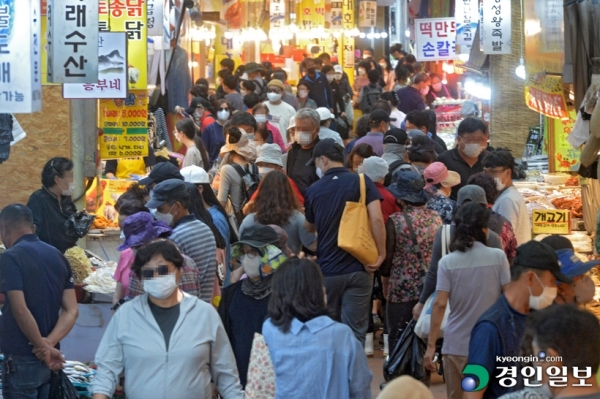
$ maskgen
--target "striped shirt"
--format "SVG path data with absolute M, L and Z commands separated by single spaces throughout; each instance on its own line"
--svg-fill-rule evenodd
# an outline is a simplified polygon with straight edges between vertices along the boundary
M 216 242 L 213 234 L 209 227 L 200 221 L 196 219 L 194 215 L 188 215 L 179 220 L 177 224 L 174 228 L 169 238 L 178 245 L 183 254 L 187 255 L 195 262 L 196 266 L 200 273 L 200 279 L 201 285 L 199 298 L 205 302 L 210 303 L 217 270 L 216 247 Z

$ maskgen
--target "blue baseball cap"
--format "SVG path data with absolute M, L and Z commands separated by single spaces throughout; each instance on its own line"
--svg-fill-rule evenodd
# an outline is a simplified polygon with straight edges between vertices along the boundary
M 582 275 L 590 270 L 596 266 L 600 265 L 600 260 L 596 260 L 592 261 L 584 262 L 576 255 L 572 249 L 560 249 L 555 251 L 558 257 L 561 264 L 561 272 L 571 278 L 573 278 Z

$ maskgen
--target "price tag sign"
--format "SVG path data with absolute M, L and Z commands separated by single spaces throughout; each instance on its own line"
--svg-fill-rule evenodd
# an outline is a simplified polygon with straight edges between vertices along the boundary
M 570 210 L 533 210 L 532 214 L 533 234 L 570 234 L 571 232 Z

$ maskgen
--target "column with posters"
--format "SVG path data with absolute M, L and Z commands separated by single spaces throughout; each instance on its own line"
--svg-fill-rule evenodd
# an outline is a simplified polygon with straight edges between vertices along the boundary
M 127 64 L 129 89 L 134 90 L 147 90 L 147 21 L 146 4 L 145 0 L 110 0 L 109 5 L 110 16 L 109 17 L 110 30 L 113 32 L 126 32 L 128 39 Z
M 454 18 L 436 18 L 432 19 L 419 19 L 415 20 L 415 35 L 416 59 L 421 62 L 428 61 L 453 60 L 457 58 L 456 51 L 456 24 Z
M 149 151 L 147 122 L 148 118 L 148 95 L 146 90 L 131 90 L 127 99 L 103 99 L 99 101 L 99 119 L 102 132 L 99 141 L 101 159 L 115 159 L 147 156 Z
M 483 20 L 481 34 L 484 54 L 511 54 L 511 0 L 483 0 L 482 7 L 482 16 Z
M 474 36 L 477 29 L 479 18 L 479 0 L 457 0 L 456 3 L 455 13 L 456 25 L 456 44 L 469 46 L 473 45 Z

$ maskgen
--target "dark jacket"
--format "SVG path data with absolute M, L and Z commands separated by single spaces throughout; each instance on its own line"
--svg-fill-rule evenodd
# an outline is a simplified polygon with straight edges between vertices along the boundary
M 297 158 L 302 148 L 299 143 L 295 143 L 289 148 L 288 153 L 286 167 L 286 173 L 296 184 L 302 196 L 305 196 L 306 189 L 320 178 L 316 175 L 316 167 L 313 165 L 307 165 L 304 163 L 297 164 Z M 319 142 L 318 136 L 315 145 Z M 314 146 L 310 151 L 314 151 Z
M 334 103 L 333 94 L 330 86 L 325 76 L 317 72 L 314 80 L 307 75 L 304 76 L 301 80 L 307 83 L 309 88 L 309 97 L 317 103 L 317 107 L 325 107 L 330 109 L 334 108 Z
M 334 102 L 334 113 L 337 118 L 341 113 L 345 113 L 346 108 L 343 96 L 345 89 L 342 89 L 342 84 L 337 82 L 334 80 L 330 85 L 333 94 Z
M 76 244 L 78 238 L 69 236 L 65 227 L 65 223 L 71 215 L 78 212 L 70 196 L 61 196 L 60 204 L 56 195 L 49 192 L 45 187 L 34 192 L 30 197 L 27 204 L 28 208 L 32 211 L 34 223 L 36 227 L 36 235 L 44 242 L 55 247 L 62 253 Z
M 397 107 L 400 111 L 406 114 L 414 110 L 422 111 L 426 109 L 426 105 L 422 95 L 417 89 L 411 86 L 408 86 L 398 90 L 397 93 L 400 103 Z
M 14 140 L 12 132 L 13 126 L 13 118 L 11 114 L 0 114 L 0 163 L 8 160 L 10 153 L 10 143 Z

